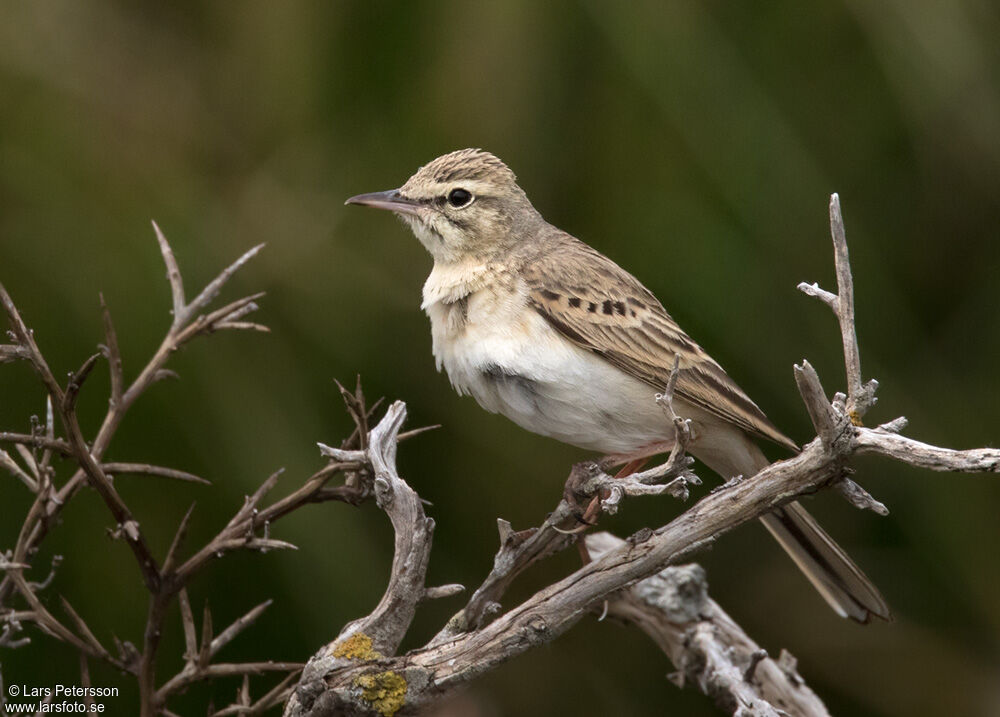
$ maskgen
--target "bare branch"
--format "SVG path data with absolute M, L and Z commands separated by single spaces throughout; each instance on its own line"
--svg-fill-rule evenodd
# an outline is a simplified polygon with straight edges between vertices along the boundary
M 111 392 L 110 400 L 113 406 L 120 404 L 124 390 L 123 363 L 114 326 L 111 318 L 110 311 L 105 301 L 103 294 L 99 294 L 102 317 L 105 334 L 105 344 L 102 348 L 109 365 Z
M 213 633 L 212 618 L 209 603 L 206 601 L 204 605 L 203 614 L 201 641 L 198 653 L 197 665 L 199 669 L 204 669 L 209 663 L 211 655 L 212 633 Z
M 164 559 L 162 570 L 163 575 L 170 575 L 176 562 L 179 549 L 186 536 L 189 522 L 195 506 L 193 502 L 186 512 L 179 524 L 167 553 Z
M 402 442 L 420 435 L 427 432 L 441 428 L 441 424 L 434 424 L 403 432 L 401 432 L 397 438 L 397 442 Z
M 1 282 L 0 284 L 0 304 L 6 313 L 13 337 L 26 358 L 32 365 L 56 403 L 61 404 L 63 399 L 62 389 L 49 368 L 35 342 L 33 333 L 25 324 L 12 299 Z
M 234 525 L 250 517 L 257 508 L 263 498 L 272 490 L 283 473 L 285 469 L 279 469 L 271 474 L 258 488 L 253 495 L 246 498 L 243 506 L 229 523 L 227 527 Z
M 168 478 L 181 481 L 198 483 L 206 485 L 211 485 L 210 481 L 190 473 L 183 471 L 149 464 L 135 463 L 115 462 L 111 463 L 102 463 L 101 467 L 106 474 L 113 475 L 127 474 L 140 475 L 147 475 Z
M 15 449 L 19 454 L 32 475 L 36 478 L 40 477 L 39 467 L 32 452 L 26 448 L 23 444 L 18 443 L 14 444 Z
M 968 473 L 983 472 L 996 473 L 1000 472 L 1000 449 L 984 448 L 965 450 L 954 450 L 935 446 L 879 429 L 862 429 L 858 431 L 856 440 L 858 453 L 874 453 L 889 457 L 916 467 L 937 471 L 964 472 Z
M 0 302 L 6 311 L 10 325 L 21 346 L 29 352 L 31 362 L 58 409 L 71 447 L 83 473 L 100 495 L 120 526 L 138 525 L 120 496 L 110 483 L 92 454 L 83 437 L 74 409 L 76 394 L 100 354 L 90 357 L 71 378 L 65 393 L 59 385 L 5 288 L 0 283 Z M 159 578 L 156 564 L 143 536 L 137 532 L 128 532 L 128 543 L 135 556 L 147 586 L 151 591 L 155 589 Z M 14 554 L 23 555 L 28 551 L 20 540 Z
M 150 716 L 160 711 L 153 688 L 156 654 L 167 606 L 181 592 L 191 572 L 181 575 L 173 569 L 191 512 L 183 519 L 168 553 L 163 576 L 150 552 L 138 520 L 132 514 L 111 482 L 111 474 L 135 473 L 196 482 L 208 482 L 185 471 L 147 464 L 102 461 L 103 455 L 129 407 L 152 383 L 173 373 L 164 368 L 167 358 L 190 338 L 219 329 L 264 329 L 242 318 L 256 310 L 260 294 L 244 297 L 206 315 L 193 316 L 205 309 L 228 279 L 261 248 L 252 248 L 205 287 L 191 303 L 186 305 L 181 273 L 167 240 L 154 222 L 154 228 L 171 284 L 173 323 L 161 345 L 131 385 L 125 388 L 120 347 L 104 296 L 100 298 L 105 340 L 100 353 L 91 357 L 70 378 L 65 388 L 60 386 L 6 290 L 0 284 L 0 302 L 11 326 L 12 345 L 0 348 L 0 359 L 28 359 L 45 386 L 49 397 L 44 429 L 33 418 L 31 435 L 3 432 L 0 440 L 13 443 L 34 477 L 28 485 L 36 494 L 13 551 L 2 559 L 5 575 L 0 581 L 0 606 L 15 590 L 30 606 L 23 618 L 87 655 L 100 657 L 119 669 L 135 673 L 139 680 L 141 714 Z M 42 586 L 25 580 L 21 574 L 61 510 L 86 483 L 96 488 L 117 523 L 111 535 L 125 539 L 134 553 L 151 599 L 141 654 L 130 643 L 117 641 L 119 657 L 109 655 L 68 602 L 64 606 L 82 639 L 48 613 L 35 594 Z M 82 385 L 101 355 L 109 359 L 111 394 L 106 415 L 92 443 L 84 438 L 74 408 Z M 239 546 L 262 551 L 292 547 L 289 543 L 268 537 L 269 517 L 256 524 L 252 514 L 247 525 L 239 525 Z M 310 480 L 308 487 L 296 492 L 295 498 L 276 507 L 275 515 L 313 501 L 327 479 L 338 471 L 334 464 Z M 49 462 L 53 451 L 75 460 L 79 468 L 57 491 L 52 482 Z M 19 629 L 16 612 L 4 611 L 3 643 L 9 646 L 22 642 L 13 636 Z M 53 404 L 58 411 L 66 438 L 55 438 Z M 254 535 L 255 526 L 264 528 L 264 537 Z M 185 592 L 179 599 L 184 613 Z M 204 671 L 200 679 L 212 677 Z M 81 675 L 88 673 L 84 662 Z
M 65 597 L 59 596 L 64 610 L 69 615 L 76 627 L 79 633 L 93 649 L 95 653 L 103 657 L 108 655 L 107 650 L 102 646 L 86 623 L 73 608 Z
M 214 657 L 216 653 L 234 639 L 245 629 L 254 623 L 274 601 L 269 599 L 259 604 L 244 615 L 235 621 L 218 635 L 218 636 L 211 640 L 209 652 L 210 656 Z
M 609 597 L 606 604 L 608 616 L 633 624 L 647 634 L 668 656 L 677 670 L 674 679 L 679 685 L 689 682 L 713 699 L 722 710 L 734 714 L 742 709 L 756 715 L 780 715 L 773 705 L 781 705 L 784 713 L 808 717 L 828 716 L 827 708 L 802 680 L 793 680 L 708 595 L 704 571 L 696 564 L 667 568 L 635 585 Z M 599 533 L 586 537 L 587 549 L 595 559 L 624 546 L 626 542 L 607 533 Z
M 249 714 L 262 714 L 267 710 L 284 703 L 292 689 L 291 685 L 300 673 L 299 668 L 291 673 L 277 685 L 269 691 L 254 704 Z
M 186 302 L 183 282 L 179 268 L 169 243 L 157 224 L 155 220 L 151 222 L 167 269 L 167 277 L 171 287 L 172 299 L 173 306 L 172 311 L 173 317 L 172 326 L 176 328 L 182 325 L 186 319 L 185 312 Z
M 231 315 L 247 308 L 252 311 L 258 308 L 255 300 L 263 296 L 263 291 L 259 293 L 244 297 L 210 313 L 199 315 L 195 318 L 175 335 L 176 346 L 181 346 L 185 344 L 196 336 L 213 332 Z
M 575 542 L 575 536 L 572 532 L 560 530 L 559 526 L 576 520 L 572 505 L 564 498 L 540 527 L 516 534 L 507 521 L 498 520 L 500 547 L 494 559 L 493 568 L 485 580 L 475 591 L 464 608 L 451 619 L 429 644 L 433 645 L 448 641 L 458 635 L 480 627 L 500 609 L 499 600 L 516 577 L 533 564 L 564 549 Z M 573 471 L 584 470 L 582 464 L 574 467 Z
M 89 357 L 77 371 L 70 376 L 63 398 L 63 411 L 70 411 L 74 410 L 76 401 L 83 384 L 93 369 L 96 364 L 97 360 L 101 357 L 101 353 L 95 353 Z
M 14 459 L 4 450 L 0 449 L 0 468 L 4 468 L 23 483 L 33 493 L 38 493 L 38 485 L 36 481 L 18 465 Z
M 81 638 L 64 625 L 49 612 L 38 598 L 33 588 L 24 578 L 21 574 L 20 569 L 12 569 L 7 572 L 9 578 L 16 589 L 31 609 L 30 613 L 25 613 L 25 617 L 30 619 L 42 630 L 48 634 L 72 646 L 82 653 L 104 659 L 117 668 L 124 671 L 131 671 L 131 666 L 110 656 L 102 647 L 96 646 L 87 639 Z M 71 616 L 79 619 L 75 612 L 70 612 Z M 92 633 L 88 638 L 93 638 Z
M 156 701 L 161 704 L 170 696 L 178 693 L 195 683 L 212 679 L 247 675 L 260 675 L 275 672 L 288 672 L 296 674 L 305 666 L 301 663 L 287 662 L 264 661 L 247 663 L 218 663 L 208 665 L 201 669 L 194 671 L 183 671 L 172 678 L 159 689 L 156 694 Z
M 93 686 L 90 678 L 88 661 L 86 655 L 81 653 L 79 656 L 79 661 L 81 677 L 81 685 L 86 691 Z M 87 710 L 91 711 L 95 711 L 93 697 L 85 693 L 84 700 L 84 705 Z
M 360 632 L 369 637 L 375 650 L 384 654 L 393 654 L 410 625 L 418 602 L 425 593 L 424 579 L 429 558 L 434 521 L 426 517 L 421 499 L 398 474 L 395 467 L 397 438 L 406 416 L 405 404 L 398 401 L 390 406 L 382 420 L 369 434 L 367 454 L 375 479 L 375 493 L 377 505 L 390 517 L 395 534 L 395 549 L 389 583 L 381 601 L 370 615 L 346 625 L 339 636 L 338 641 Z
M 186 589 L 181 589 L 178 594 L 178 600 L 182 622 L 186 648 L 184 658 L 186 663 L 192 664 L 196 663 L 198 656 L 198 646 L 196 630 L 193 614 Z
M 837 313 L 841 328 L 848 387 L 848 411 L 851 416 L 862 416 L 870 405 L 871 396 L 864 398 L 859 348 L 855 328 L 853 281 L 845 232 L 838 193 L 831 195 L 829 208 L 831 231 L 834 247 L 838 290 Z
M 249 707 L 251 703 L 249 687 L 249 674 L 244 674 L 240 690 L 238 694 L 237 701 L 238 705 L 244 707 Z
M 242 507 L 215 537 L 176 569 L 173 579 L 176 584 L 183 585 L 211 561 L 230 551 L 247 548 L 265 551 L 272 549 L 294 549 L 295 545 L 266 537 L 266 531 L 273 522 L 307 504 L 335 500 L 357 504 L 367 497 L 367 491 L 343 486 L 333 489 L 324 489 L 325 484 L 343 469 L 345 465 L 335 462 L 327 465 L 308 479 L 299 489 L 263 509 L 259 507 L 264 497 L 275 485 L 283 470 L 276 471 L 263 483 L 253 495 L 246 498 Z M 255 532 L 262 527 L 265 531 L 265 538 L 256 537 Z
M 448 584 L 435 587 L 426 588 L 422 599 L 427 600 L 439 599 L 451 597 L 462 593 L 465 589 L 463 585 L 455 583 L 456 584 Z
M 63 560 L 63 555 L 52 555 L 50 570 L 47 576 L 41 581 L 29 581 L 29 585 L 32 590 L 37 591 L 46 589 L 51 584 L 55 577 L 57 571 Z
M 29 354 L 23 347 L 18 345 L 0 344 L 0 364 L 12 362 L 18 360 L 26 360 L 30 358 Z
M 817 373 L 808 361 L 803 360 L 802 364 L 793 367 L 796 382 L 817 434 L 825 444 L 830 445 L 837 439 L 841 432 L 837 415 L 828 400 Z
M 180 376 L 175 371 L 168 369 L 161 369 L 154 370 L 151 375 L 150 383 L 155 383 L 161 381 L 170 379 L 173 380 L 179 380 Z
M 52 444 L 55 440 L 54 431 L 54 412 L 51 395 L 46 395 L 46 419 L 44 429 L 33 427 L 32 434 L 44 439 L 44 448 L 41 457 L 38 462 L 39 466 L 39 479 L 42 488 L 47 492 L 52 490 L 51 475 L 53 471 L 49 468 L 54 448 Z M 35 444 L 36 453 L 40 445 Z
M 797 287 L 799 290 L 808 295 L 819 299 L 828 305 L 832 310 L 836 311 L 838 298 L 836 294 L 831 293 L 819 287 L 817 283 L 808 284 L 802 281 Z
M 227 267 L 200 292 L 185 308 L 184 322 L 192 315 L 205 308 L 218 294 L 222 288 L 242 266 L 259 253 L 265 244 L 259 244 L 249 250 Z M 237 309 L 232 309 L 220 318 L 225 317 Z M 261 296 L 258 294 L 255 298 Z
M 329 446 L 319 442 L 317 444 L 320 450 L 321 455 L 343 463 L 352 463 L 363 464 L 367 459 L 367 454 L 365 450 L 345 450 L 338 448 Z
M 856 507 L 863 510 L 870 510 L 880 515 L 884 516 L 889 514 L 888 508 L 882 503 L 878 501 L 863 488 L 851 479 L 845 477 L 835 486 L 835 490 L 839 493 L 849 502 Z
M 8 613 L 0 616 L 0 618 L 3 622 L 3 627 L 0 631 L 0 647 L 4 647 L 10 649 L 18 649 L 31 643 L 31 639 L 27 636 L 19 637 L 23 631 L 22 623 L 14 613 Z M 0 706 L 3 706 L 3 695 L 0 693 Z M 2 684 L 0 684 L 0 690 L 2 690 Z
M 840 326 L 844 355 L 848 390 L 847 413 L 854 425 L 861 425 L 862 417 L 875 402 L 875 393 L 877 382 L 863 382 L 858 344 L 855 327 L 853 283 L 845 232 L 838 193 L 831 195 L 829 207 L 831 232 L 834 247 L 838 292 L 836 296 L 819 288 L 816 284 L 809 285 L 802 283 L 798 287 L 803 292 L 821 299 L 834 310 Z
M 214 330 L 245 330 L 254 331 L 262 333 L 270 333 L 270 328 L 261 324 L 250 322 L 219 321 L 214 326 Z M 252 305 L 255 310 L 256 305 Z

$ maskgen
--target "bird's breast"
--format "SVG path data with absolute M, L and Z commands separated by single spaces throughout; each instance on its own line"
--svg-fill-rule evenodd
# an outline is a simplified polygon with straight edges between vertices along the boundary
M 654 401 L 655 390 L 564 337 L 527 303 L 527 292 L 515 286 L 482 288 L 456 300 L 426 303 L 424 307 L 431 321 L 433 351 L 439 370 L 444 368 L 454 388 L 462 395 L 472 395 L 485 410 L 505 415 L 523 428 L 578 446 L 607 453 L 631 451 L 665 437 L 669 427 L 660 407 Z

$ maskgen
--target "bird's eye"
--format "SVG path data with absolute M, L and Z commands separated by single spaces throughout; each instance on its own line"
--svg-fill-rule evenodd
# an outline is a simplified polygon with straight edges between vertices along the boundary
M 456 208 L 460 208 L 470 204 L 474 196 L 468 191 L 460 188 L 456 188 L 451 191 L 448 196 L 448 201 L 450 205 Z

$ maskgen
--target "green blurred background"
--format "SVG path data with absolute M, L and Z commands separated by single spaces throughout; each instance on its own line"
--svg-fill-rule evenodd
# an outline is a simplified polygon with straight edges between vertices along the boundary
M 143 365 L 168 325 L 169 290 L 149 222 L 154 217 L 171 240 L 190 292 L 256 242 L 268 246 L 232 283 L 226 296 L 266 289 L 260 316 L 272 335 L 227 334 L 199 340 L 171 361 L 182 380 L 158 384 L 134 407 L 107 455 L 109 459 L 159 462 L 211 478 L 212 488 L 123 477 L 119 485 L 161 556 L 188 503 L 197 500 L 190 546 L 211 536 L 270 471 L 287 468 L 279 494 L 322 465 L 314 442 L 337 442 L 350 428 L 332 381 L 362 374 L 368 394 L 407 401 L 411 425 L 444 424 L 401 449 L 400 470 L 427 500 L 437 525 L 429 582 L 477 585 L 492 564 L 498 516 L 520 529 L 538 524 L 558 500 L 569 466 L 585 454 L 532 435 L 454 395 L 431 359 L 428 325 L 417 306 L 430 260 L 409 233 L 389 216 L 342 205 L 354 193 L 397 187 L 421 164 L 449 150 L 478 145 L 505 158 L 542 214 L 633 270 L 784 430 L 801 442 L 812 436 L 790 367 L 807 356 L 832 392 L 844 385 L 838 331 L 828 309 L 794 290 L 800 280 L 834 285 L 827 219 L 828 195 L 840 191 L 851 246 L 864 370 L 882 383 L 871 423 L 907 415 L 910 436 L 955 448 L 989 445 L 1000 435 L 1000 309 L 996 284 L 1000 263 L 1000 10 L 985 0 L 849 0 L 811 3 L 371 2 L 132 3 L 47 1 L 0 5 L 0 271 L 58 375 L 74 369 L 101 339 L 97 291 L 103 291 L 115 318 L 129 378 Z M 836 618 L 757 525 L 746 525 L 697 558 L 708 570 L 713 596 L 773 654 L 791 649 L 810 684 L 839 715 L 1000 715 L 1000 486 L 992 478 L 921 472 L 877 460 L 858 460 L 859 480 L 893 510 L 887 519 L 859 512 L 828 492 L 807 502 L 887 594 L 897 621 L 863 628 Z M 272 532 L 301 546 L 297 553 L 232 556 L 201 575 L 191 589 L 196 611 L 208 599 L 221 626 L 269 596 L 276 604 L 219 658 L 302 660 L 378 601 L 386 580 L 393 542 L 387 520 L 376 508 L 330 504 L 305 509 Z M 668 661 L 638 631 L 585 618 L 571 633 L 475 682 L 451 709 L 474 714 L 716 714 L 705 697 L 667 682 Z M 140 641 L 146 601 L 131 554 L 104 534 L 111 521 L 91 491 L 68 508 L 37 560 L 43 574 L 53 552 L 67 557 L 46 599 L 65 593 L 101 638 Z M 37 631 L 29 648 L 0 654 L 6 683 L 76 682 L 76 657 Z M 0 429 L 25 430 L 44 397 L 24 364 L 0 367 Z M 683 508 L 673 501 L 633 501 L 607 525 L 620 534 L 661 524 Z M 0 550 L 11 546 L 29 502 L 26 490 L 10 476 L 0 476 Z M 508 596 L 506 607 L 574 568 L 575 556 L 566 554 L 528 575 Z M 455 598 L 422 607 L 404 648 L 422 643 L 461 603 Z M 233 697 L 236 683 L 194 688 L 174 711 L 196 715 Z M 91 434 L 107 404 L 103 369 L 86 385 L 80 410 Z M 130 715 L 135 697 L 129 680 L 95 665 L 94 682 L 127 690 L 109 709 Z M 159 670 L 161 681 L 179 667 L 183 641 L 173 614 Z

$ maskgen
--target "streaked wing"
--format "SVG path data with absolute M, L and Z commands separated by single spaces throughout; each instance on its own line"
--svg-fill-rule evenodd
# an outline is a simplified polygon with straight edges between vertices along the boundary
M 602 356 L 625 372 L 660 390 L 666 385 L 676 354 L 681 357 L 676 393 L 685 400 L 747 431 L 769 439 L 793 450 L 797 450 L 795 443 L 776 428 L 758 407 L 708 354 L 682 331 L 651 292 L 636 279 L 597 251 L 568 235 L 561 233 L 546 242 L 544 251 L 527 263 L 522 274 L 528 284 L 529 298 L 534 308 L 565 336 L 581 346 Z

